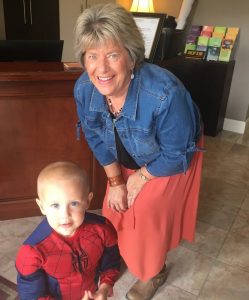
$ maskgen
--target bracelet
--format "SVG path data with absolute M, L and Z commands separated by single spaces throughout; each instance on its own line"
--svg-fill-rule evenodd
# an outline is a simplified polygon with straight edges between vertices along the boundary
M 123 178 L 122 174 L 119 174 L 119 175 L 111 177 L 108 177 L 108 180 L 110 187 L 114 187 L 120 185 L 125 184 L 125 182 Z
M 149 181 L 150 179 L 143 174 L 140 168 L 138 171 L 138 172 L 140 176 L 141 179 L 145 181 Z

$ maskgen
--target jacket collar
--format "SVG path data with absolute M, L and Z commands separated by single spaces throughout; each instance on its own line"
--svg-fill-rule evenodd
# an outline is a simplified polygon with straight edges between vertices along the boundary
M 124 106 L 120 115 L 121 116 L 134 120 L 136 119 L 137 108 L 140 84 L 140 71 L 138 70 L 134 72 L 134 77 L 131 81 L 130 83 L 128 92 Z M 108 107 L 105 98 L 94 86 L 93 89 L 91 97 L 89 110 L 92 111 L 100 112 L 104 113 L 108 113 Z

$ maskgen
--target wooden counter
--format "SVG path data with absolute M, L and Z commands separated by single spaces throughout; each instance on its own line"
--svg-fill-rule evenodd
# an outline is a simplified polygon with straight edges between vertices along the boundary
M 102 206 L 106 182 L 106 178 L 103 170 L 95 160 L 82 134 L 80 140 L 76 140 L 76 126 L 77 120 L 76 109 L 73 97 L 73 89 L 75 81 L 80 75 L 82 71 L 65 71 L 62 63 L 0 63 L 0 220 L 39 215 L 40 213 L 35 202 L 36 194 L 36 181 L 39 171 L 49 163 L 60 160 L 68 160 L 76 162 L 85 168 L 90 177 L 91 190 L 95 193 L 91 208 L 94 209 Z

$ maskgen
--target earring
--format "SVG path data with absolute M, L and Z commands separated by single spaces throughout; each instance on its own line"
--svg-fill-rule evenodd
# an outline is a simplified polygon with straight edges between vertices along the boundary
M 131 78 L 131 80 L 134 79 L 134 74 L 132 69 Z

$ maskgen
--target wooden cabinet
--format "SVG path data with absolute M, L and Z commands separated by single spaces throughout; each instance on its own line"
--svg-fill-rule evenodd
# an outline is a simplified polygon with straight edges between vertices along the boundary
M 226 110 L 234 68 L 235 61 L 231 61 L 227 63 L 223 62 L 197 60 L 181 57 L 178 57 L 158 63 L 158 64 L 175 74 L 183 83 L 189 91 L 193 99 L 197 104 L 202 115 L 204 126 L 204 132 L 206 135 L 215 136 L 221 131 L 223 127 Z
M 60 40 L 59 17 L 59 0 L 3 0 L 4 12 L 5 27 L 6 35 L 6 39 L 15 40 L 51 40 L 49 39 Z
M 80 140 L 76 140 L 76 129 L 77 117 L 75 103 L 73 97 L 73 90 L 74 84 L 80 73 L 64 71 L 63 64 L 59 63 L 0 63 L 0 172 L 0 220 L 39 215 L 40 213 L 35 202 L 36 194 L 36 181 L 38 173 L 43 167 L 52 162 L 62 160 L 74 161 L 85 168 L 90 178 L 91 188 L 94 194 L 91 209 L 101 208 L 106 185 L 106 177 L 102 168 L 94 158 L 82 134 Z

